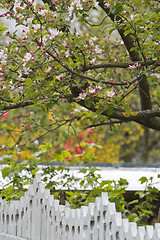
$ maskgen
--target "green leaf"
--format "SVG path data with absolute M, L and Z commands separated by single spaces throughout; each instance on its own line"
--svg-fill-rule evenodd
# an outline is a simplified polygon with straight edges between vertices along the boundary
M 32 176 L 34 176 L 38 171 L 38 169 L 35 169 L 31 172 Z
M 41 117 L 40 122 L 41 126 L 45 126 L 44 125 L 47 115 L 45 114 Z
M 85 103 L 86 107 L 90 107 L 91 106 L 91 102 L 89 100 L 85 100 Z
M 41 103 L 40 107 L 43 112 L 46 113 L 47 111 L 46 107 L 42 104 Z
M 8 177 L 8 172 L 10 169 L 10 167 L 4 167 L 2 171 L 2 176 L 5 180 L 6 177 Z
M 131 34 L 132 33 L 133 35 L 133 30 L 129 29 L 130 30 L 127 30 L 123 33 L 126 35 Z
M 145 197 L 146 194 L 143 192 L 139 192 L 138 194 L 141 199 Z
M 9 96 L 12 100 L 13 96 L 13 92 L 11 90 L 9 93 Z
M 25 81 L 25 85 L 26 85 L 29 86 L 27 85 L 31 86 L 33 82 L 32 79 L 28 78 L 26 78 Z
M 107 111 L 107 113 L 109 116 L 112 115 L 113 111 L 113 108 L 109 108 Z
M 134 200 L 128 203 L 128 205 L 138 204 L 139 203 L 138 199 L 136 200 Z
M 127 115 L 127 116 L 131 115 L 132 109 L 129 107 L 125 107 L 125 111 Z
M 117 30 L 115 29 L 117 28 L 111 28 L 109 31 L 109 35 L 111 35 L 113 31 Z
M 141 177 L 139 180 L 141 183 L 142 184 L 148 181 L 147 177 Z
M 140 219 L 136 213 L 133 213 L 129 215 L 129 221 L 132 222 L 138 222 Z
M 132 47 L 130 50 L 131 53 L 133 51 L 136 50 L 136 47 Z
M 28 100 L 33 92 L 33 89 L 31 88 L 29 88 L 26 92 L 25 96 Z
M 122 186 L 127 186 L 129 184 L 127 180 L 126 179 L 120 178 L 121 179 L 117 182 Z

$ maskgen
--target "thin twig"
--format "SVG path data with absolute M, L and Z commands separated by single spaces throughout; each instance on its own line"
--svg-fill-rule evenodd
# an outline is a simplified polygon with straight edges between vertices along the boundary
M 85 20 L 86 23 L 91 26 L 100 26 L 108 16 L 105 16 L 102 21 L 98 24 L 91 24 L 87 21 Z
M 83 129 L 88 129 L 89 128 L 101 126 L 106 125 L 119 124 L 120 124 L 124 121 L 111 121 L 109 122 L 105 122 L 101 123 L 103 122 L 96 124 L 90 125 Z

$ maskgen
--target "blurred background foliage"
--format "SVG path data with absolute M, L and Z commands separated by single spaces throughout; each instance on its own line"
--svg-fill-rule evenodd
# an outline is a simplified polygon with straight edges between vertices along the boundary
M 53 152 L 59 154 L 64 150 L 68 150 L 72 156 L 65 159 L 70 162 L 73 160 L 73 156 L 82 154 L 86 149 L 88 144 L 89 146 L 88 153 L 93 155 L 90 161 L 107 162 L 113 163 L 116 162 L 126 163 L 131 162 L 138 163 L 143 162 L 147 163 L 156 162 L 160 153 L 159 142 L 160 134 L 156 131 L 147 129 L 137 124 L 131 123 L 118 126 L 118 132 L 115 124 L 115 127 L 105 126 L 101 126 L 94 128 L 90 127 L 86 128 L 88 125 L 87 120 L 84 120 L 84 124 L 82 124 L 78 121 L 71 122 L 74 116 L 71 116 L 71 121 L 66 122 L 65 113 L 59 124 L 60 120 L 56 120 L 55 111 L 52 113 L 46 113 L 46 117 L 43 123 L 38 123 L 43 125 L 42 126 L 41 130 L 35 131 L 37 123 L 36 122 L 35 112 L 23 110 L 19 111 L 19 115 L 17 118 L 17 112 L 14 110 L 5 113 L 1 116 L 0 129 L 1 129 L 0 138 L 0 145 L 3 146 L 0 155 L 1 157 L 12 152 L 15 159 L 22 160 L 26 160 L 28 156 L 33 154 L 38 149 L 39 145 L 47 143 L 53 145 L 49 149 L 46 156 L 46 161 L 52 157 Z M 35 120 L 35 130 L 32 124 L 29 122 Z M 33 119 L 28 119 L 28 115 L 33 114 Z M 10 144 L 10 150 L 6 149 L 6 145 Z M 63 102 L 61 107 L 59 105 L 60 110 L 64 109 Z M 20 151 L 22 147 L 24 151 Z M 62 123 L 63 126 L 59 127 Z M 65 110 L 66 112 L 66 104 L 65 106 Z

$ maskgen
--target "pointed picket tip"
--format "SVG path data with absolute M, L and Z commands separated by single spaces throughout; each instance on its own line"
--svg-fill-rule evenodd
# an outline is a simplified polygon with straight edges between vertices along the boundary
M 42 182 L 41 181 L 41 173 L 36 173 L 35 176 L 34 180 L 32 181 L 36 183 Z
M 141 240 L 145 240 L 144 239 L 146 231 L 144 226 L 138 226 L 137 239 Z
M 137 229 L 138 231 L 137 227 L 137 223 L 133 222 L 131 222 L 129 223 L 129 227 L 128 236 L 129 234 L 132 238 L 130 239 L 137 240 L 136 237 L 137 239 Z
M 154 229 L 153 240 L 160 240 L 160 223 L 155 223 Z
M 147 225 L 146 227 L 146 231 L 145 240 L 152 240 L 153 238 L 154 231 L 154 227 L 150 225 Z

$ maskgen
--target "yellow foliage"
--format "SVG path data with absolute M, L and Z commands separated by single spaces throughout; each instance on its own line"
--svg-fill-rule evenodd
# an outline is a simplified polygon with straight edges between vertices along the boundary
M 132 117 L 133 116 L 137 116 L 137 112 L 131 112 Z
M 96 144 L 101 145 L 104 147 L 101 149 L 95 149 L 95 154 L 99 162 L 119 162 L 124 160 L 120 160 L 120 157 L 123 158 L 123 156 L 121 156 L 121 151 L 124 145 L 128 145 L 128 149 L 123 152 L 124 155 L 126 155 L 130 152 L 131 152 L 136 149 L 137 144 L 144 132 L 143 127 L 137 124 L 135 128 L 135 124 L 130 123 L 125 126 L 120 132 L 113 134 L 115 133 L 108 133 L 104 131 L 97 135 L 95 139 L 96 139 Z M 128 137 L 125 137 L 125 133 L 127 133 Z M 107 138 L 107 140 L 104 139 Z
M 13 158 L 17 160 L 26 160 L 29 155 L 33 154 L 33 151 L 26 148 L 26 149 L 21 152 L 17 148 L 20 137 L 20 129 L 15 127 L 14 131 L 9 131 L 5 132 L 2 134 L 0 134 L 0 144 L 2 147 L 2 151 L 0 151 L 0 156 L 7 155 L 10 153 L 10 149 L 11 150 Z M 6 146 L 10 146 L 10 148 L 8 150 L 4 147 Z M 14 153 L 13 149 L 14 150 L 15 150 L 17 149 L 17 153 Z M 4 122 L 3 125 L 4 127 L 7 126 Z

